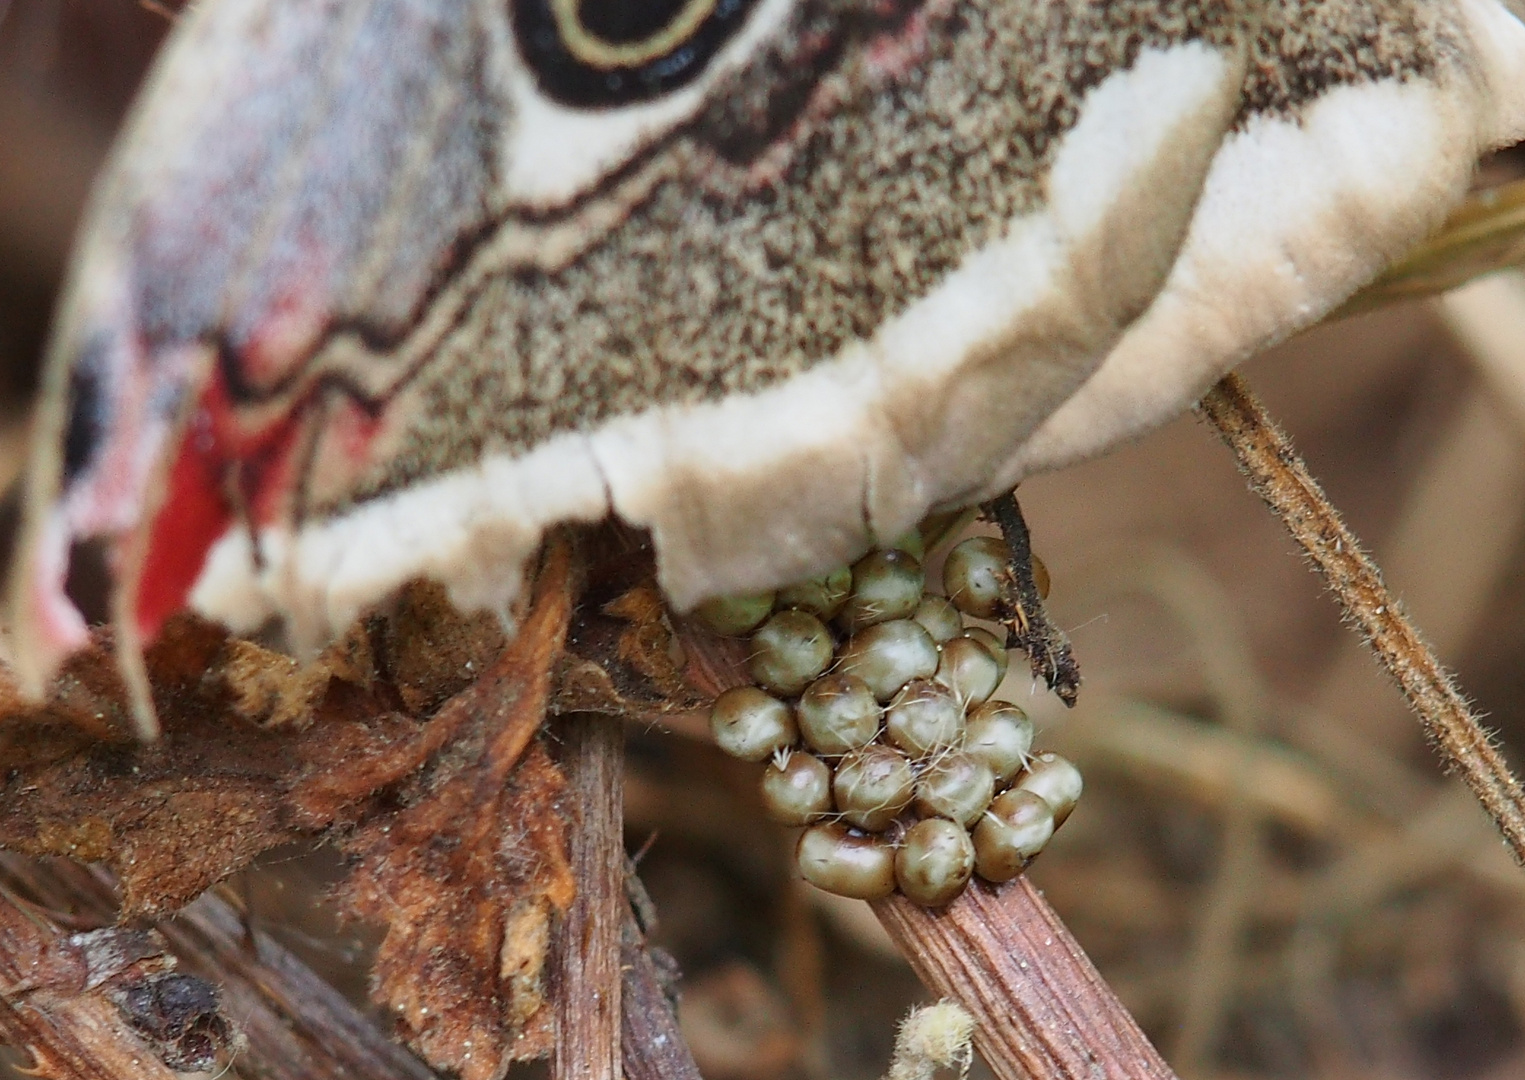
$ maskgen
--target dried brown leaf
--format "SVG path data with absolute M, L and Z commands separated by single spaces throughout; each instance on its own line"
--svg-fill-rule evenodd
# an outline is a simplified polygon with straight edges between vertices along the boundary
M 456 732 L 449 749 L 399 792 L 397 809 L 374 813 L 357 828 L 347 846 L 358 862 L 340 895 L 353 914 L 387 925 L 373 974 L 373 996 L 396 1014 L 404 1038 L 431 1063 L 473 1080 L 498 1076 L 506 1062 L 544 1056 L 549 1046 L 542 976 L 552 920 L 569 906 L 576 890 L 567 856 L 565 782 L 535 737 L 545 716 L 553 666 L 562 649 L 571 606 L 570 559 L 564 547 L 554 547 L 540 578 L 534 606 L 510 646 L 474 683 L 444 703 L 433 722 Z
M 164 733 L 154 744 L 101 740 L 101 731 L 128 731 L 126 698 L 105 633 L 71 667 L 46 705 L 9 720 L 0 750 L 0 845 L 31 854 L 63 854 L 108 864 L 119 877 L 126 914 L 151 914 L 176 908 L 272 846 L 305 836 L 335 837 L 356 860 L 340 897 L 352 913 L 388 926 L 374 972 L 375 997 L 396 1012 L 403 1035 L 429 1060 L 470 1080 L 495 1075 L 505 1061 L 541 1056 L 549 1049 L 549 1010 L 543 1009 L 546 960 L 553 924 L 576 894 L 566 844 L 566 782 L 536 738 L 546 714 L 552 673 L 564 647 L 574 588 L 570 547 L 559 541 L 548 550 L 531 609 L 507 648 L 497 620 L 461 617 L 436 586 L 411 585 L 386 615 L 366 619 L 312 664 L 302 665 L 194 618 L 175 619 L 145 659 Z M 171 1061 L 190 1061 L 207 1038 L 198 1025 L 206 995 L 176 978 L 147 979 L 113 1000 Z M 638 627 L 629 662 L 673 687 L 676 667 L 648 657 L 661 616 L 657 598 L 637 596 L 618 609 Z
M 628 558 L 615 570 L 606 562 L 602 579 L 595 566 L 592 582 L 568 634 L 568 644 L 557 675 L 557 688 L 551 709 L 558 714 L 594 711 L 639 722 L 669 724 L 680 715 L 705 713 L 718 690 L 746 680 L 741 671 L 746 643 L 713 635 L 691 620 L 672 621 L 648 560 Z
M 155 744 L 101 740 L 101 733 L 130 731 L 126 698 L 106 631 L 69 665 L 46 704 L 7 718 L 0 744 L 0 846 L 31 855 L 58 854 L 107 863 L 119 878 L 128 915 L 175 910 L 267 849 L 361 817 L 372 795 L 414 773 L 450 740 L 460 723 L 428 721 L 423 710 L 437 704 L 441 693 L 470 683 L 502 641 L 500 631 L 453 612 L 440 589 L 420 584 L 404 590 L 397 611 L 426 649 L 392 626 L 362 623 L 309 665 L 302 665 L 193 617 L 177 617 L 145 657 L 164 733 Z

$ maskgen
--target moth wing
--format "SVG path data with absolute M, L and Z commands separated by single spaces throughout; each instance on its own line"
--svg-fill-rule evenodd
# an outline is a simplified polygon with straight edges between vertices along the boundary
M 1431 71 L 1333 86 L 1293 113 L 1247 112 L 1216 155 L 1180 256 L 1159 296 L 1087 383 L 1043 424 L 1000 473 L 998 485 L 1096 456 L 1175 417 L 1242 361 L 1317 321 L 1440 226 L 1446 212 L 1462 199 L 1481 154 L 1525 139 L 1525 25 L 1498 0 L 1456 0 L 1432 6 L 1433 26 L 1444 35 Z
M 23 533 L 9 588 L 16 668 L 33 688 L 85 639 L 84 623 L 63 591 L 72 542 L 107 537 L 118 582 L 117 621 L 126 636 L 151 635 L 165 616 L 182 606 L 208 548 L 244 515 L 285 512 L 260 506 L 260 478 L 288 474 L 299 462 L 315 386 L 330 376 L 310 369 L 316 343 L 339 330 L 383 340 L 403 332 L 488 211 L 498 105 L 482 93 L 475 5 L 219 0 L 189 7 L 160 53 L 92 198 L 48 354 L 27 477 Z M 238 467 L 249 481 L 242 508 L 229 502 Z M 379 365 L 361 373 L 380 382 L 395 376 Z
M 834 360 L 775 389 L 689 410 L 661 428 L 636 420 L 593 437 L 619 516 L 652 531 L 664 590 L 682 608 L 714 595 L 776 586 L 854 558 L 872 544 L 889 542 L 918 523 L 933 505 L 971 502 L 1015 443 L 1067 397 L 1156 293 L 1178 249 L 1207 167 L 1232 117 L 1243 59 L 1234 51 L 1193 43 L 1149 51 L 1080 98 L 1077 123 L 1063 135 L 1045 181 L 1045 206 L 1007 222 L 1001 236 L 965 259 L 942 283 Z
M 294 614 L 305 638 L 320 641 L 403 581 L 423 571 L 443 582 L 462 607 L 505 610 L 517 593 L 520 565 L 532 554 L 542 530 L 560 521 L 613 514 L 653 535 L 663 590 L 680 609 L 714 595 L 778 586 L 835 566 L 909 529 L 935 504 L 969 501 L 1019 440 L 1079 385 L 1156 293 L 1175 257 L 1208 165 L 1236 109 L 1244 56 L 1233 44 L 1189 41 L 1148 48 L 1076 96 L 1075 114 L 1056 138 L 1038 206 L 1008 219 L 988 243 L 969 251 L 936 285 L 814 367 L 758 390 L 631 410 L 521 453 L 489 453 L 469 468 L 426 478 L 304 526 L 288 540 L 268 545 L 266 570 L 253 576 L 246 543 L 234 536 L 216 549 L 195 595 L 197 605 L 241 626 L 270 613 Z M 589 509 L 587 492 L 607 501 Z

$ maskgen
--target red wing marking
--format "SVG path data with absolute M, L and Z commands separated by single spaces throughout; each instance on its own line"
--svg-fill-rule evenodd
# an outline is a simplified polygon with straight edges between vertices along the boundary
M 252 527 L 273 523 L 288 513 L 296 483 L 301 431 L 309 411 L 308 402 L 298 402 L 290 412 L 253 435 L 239 432 L 223 376 L 219 370 L 204 391 L 198 409 L 178 447 L 168 477 L 166 497 L 152 524 L 136 600 L 136 621 L 144 640 L 153 640 L 166 617 L 183 608 L 212 548 L 239 516 L 230 498 L 230 484 L 237 482 Z

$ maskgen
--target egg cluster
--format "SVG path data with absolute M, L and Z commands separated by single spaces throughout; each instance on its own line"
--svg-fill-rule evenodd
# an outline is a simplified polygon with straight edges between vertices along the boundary
M 754 684 L 725 691 L 715 702 L 710 722 L 718 746 L 738 758 L 767 765 L 762 781 L 763 802 L 774 821 L 802 828 L 795 857 L 803 878 L 829 892 L 868 900 L 898 890 L 921 905 L 942 906 L 957 897 L 973 874 L 997 883 L 1018 875 L 1072 809 L 1081 793 L 1081 775 L 1072 764 L 1054 754 L 1030 755 L 1034 726 L 1020 707 L 991 697 L 1006 675 L 1008 656 L 1004 641 L 985 627 L 965 625 L 965 618 L 990 619 L 1000 611 L 1010 552 L 997 537 L 976 537 L 958 544 L 944 561 L 944 596 L 927 591 L 916 537 L 894 548 L 873 551 L 854 565 L 776 592 L 714 601 L 699 608 L 698 617 L 718 633 L 750 637 L 749 672 Z

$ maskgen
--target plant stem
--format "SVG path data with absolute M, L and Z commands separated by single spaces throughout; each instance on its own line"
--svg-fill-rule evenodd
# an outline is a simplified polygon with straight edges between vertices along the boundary
M 874 911 L 922 981 L 938 995 L 957 1001 L 975 1017 L 974 1045 L 999 1080 L 1175 1080 L 1175 1076 L 1037 889 L 1023 875 L 1000 886 L 973 881 L 962 895 L 944 909 L 931 911 L 897 895 L 872 902 Z
M 1454 683 L 1386 587 L 1376 564 L 1362 549 L 1290 443 L 1241 378 L 1231 372 L 1200 401 L 1197 410 L 1215 428 L 1234 453 L 1251 489 L 1268 504 L 1303 548 L 1369 646 L 1402 691 L 1449 770 L 1458 773 L 1496 823 L 1517 862 L 1525 866 L 1525 793 Z

